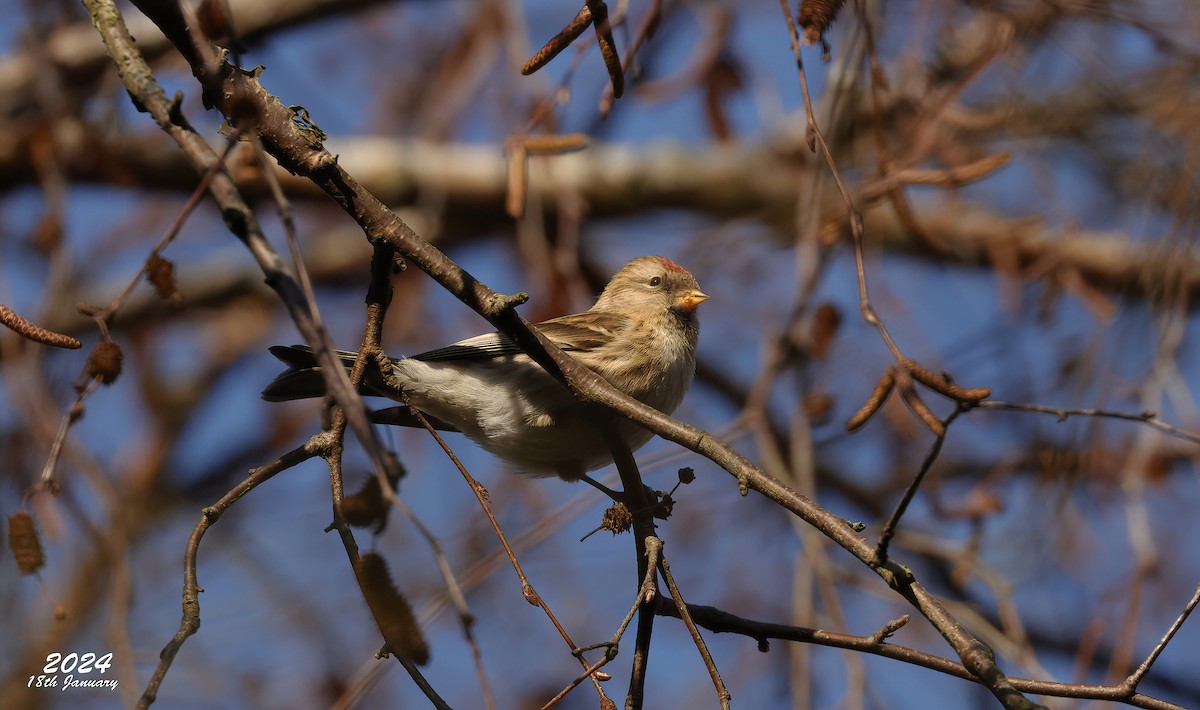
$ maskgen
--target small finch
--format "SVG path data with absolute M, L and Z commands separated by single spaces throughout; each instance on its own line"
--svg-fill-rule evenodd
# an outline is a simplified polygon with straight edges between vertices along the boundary
M 588 408 L 505 335 L 490 332 L 412 357 L 391 360 L 393 373 L 411 403 L 438 428 L 460 432 L 520 472 L 576 480 L 612 462 L 610 450 L 587 415 Z M 668 414 L 678 407 L 693 379 L 699 326 L 694 310 L 707 298 L 690 272 L 663 256 L 642 256 L 627 263 L 613 277 L 590 310 L 547 320 L 536 327 L 551 341 L 627 395 Z M 281 401 L 324 396 L 323 381 L 310 350 L 304 346 L 274 346 L 269 351 L 290 367 L 263 390 L 264 400 Z M 623 418 L 616 429 L 633 452 L 645 444 L 653 434 Z M 377 376 L 364 382 L 361 393 L 400 399 L 399 394 Z M 420 426 L 411 413 L 394 411 L 387 423 Z M 356 354 L 338 351 L 343 363 L 353 363 Z

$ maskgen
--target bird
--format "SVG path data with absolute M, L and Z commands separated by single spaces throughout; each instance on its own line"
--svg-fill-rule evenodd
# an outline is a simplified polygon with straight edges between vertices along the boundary
M 611 450 L 597 427 L 594 411 L 501 333 L 490 332 L 407 358 L 390 358 L 394 380 L 403 391 L 403 395 L 376 373 L 364 378 L 361 394 L 391 397 L 419 410 L 436 428 L 460 432 L 520 474 L 593 482 L 586 474 L 613 462 Z M 689 271 L 668 258 L 650 255 L 632 259 L 613 275 L 593 306 L 584 312 L 552 318 L 536 325 L 543 335 L 625 394 L 669 415 L 679 406 L 692 381 L 699 330 L 696 308 L 708 298 Z M 324 396 L 324 383 L 315 359 L 307 346 L 273 346 L 269 351 L 289 367 L 263 390 L 262 399 L 275 402 Z M 618 434 L 633 452 L 651 440 L 653 433 L 622 417 L 616 425 Z M 400 408 L 389 411 L 388 423 L 421 427 L 410 411 Z M 342 363 L 349 368 L 357 355 L 351 351 L 336 351 Z

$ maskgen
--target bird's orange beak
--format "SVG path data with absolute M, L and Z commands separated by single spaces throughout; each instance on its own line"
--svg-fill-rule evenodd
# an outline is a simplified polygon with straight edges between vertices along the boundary
M 703 302 L 708 299 L 708 295 L 698 290 L 692 290 L 680 296 L 677 302 L 678 308 L 685 313 L 691 313 Z

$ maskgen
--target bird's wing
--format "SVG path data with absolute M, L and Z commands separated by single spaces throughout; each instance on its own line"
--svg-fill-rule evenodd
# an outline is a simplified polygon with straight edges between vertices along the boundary
M 552 319 L 539 324 L 539 328 L 544 335 L 565 351 L 577 351 L 596 350 L 610 343 L 618 334 L 629 326 L 631 322 L 627 316 L 595 311 L 590 311 L 584 314 L 570 315 Z
M 544 321 L 537 326 L 544 335 L 565 351 L 578 351 L 598 348 L 609 342 L 619 331 L 628 326 L 629 318 L 617 315 L 592 311 L 587 313 L 564 316 Z M 473 337 L 427 352 L 411 356 L 415 359 L 428 362 L 452 360 L 488 360 L 522 353 L 520 347 L 508 336 L 494 332 Z

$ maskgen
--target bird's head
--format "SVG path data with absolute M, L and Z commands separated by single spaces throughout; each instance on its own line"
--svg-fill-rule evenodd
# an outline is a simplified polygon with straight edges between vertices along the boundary
M 689 317 L 708 296 L 700 290 L 696 278 L 682 266 L 664 257 L 658 256 L 643 256 L 628 262 L 612 278 L 601 295 L 594 308 L 618 312 L 633 316 L 671 310 Z

